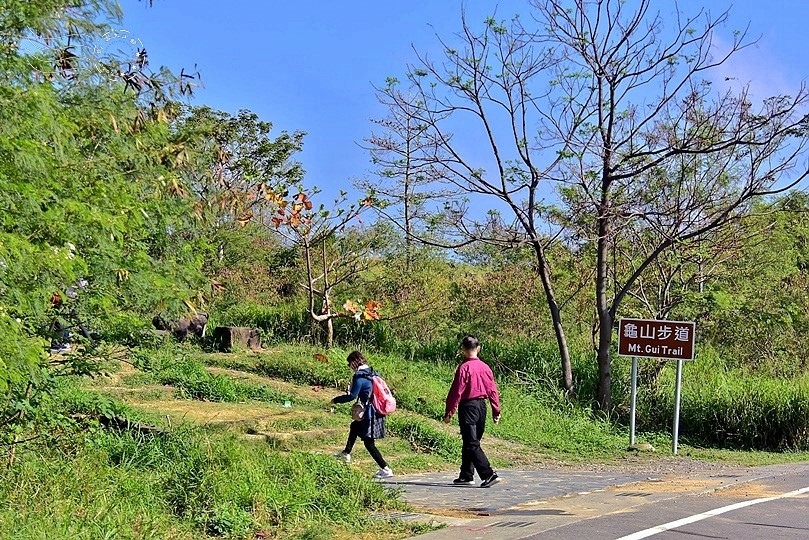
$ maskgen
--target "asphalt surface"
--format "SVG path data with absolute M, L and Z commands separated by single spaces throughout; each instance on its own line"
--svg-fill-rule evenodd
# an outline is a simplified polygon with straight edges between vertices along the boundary
M 809 462 L 776 466 L 697 471 L 651 476 L 644 473 L 553 470 L 520 471 L 514 470 L 497 471 L 504 481 L 490 488 L 451 485 L 454 473 L 399 476 L 385 483 L 402 491 L 402 496 L 417 510 L 397 517 L 447 524 L 446 528 L 418 537 L 424 540 L 523 539 L 555 539 L 578 540 L 605 539 L 638 540 L 642 538 L 669 539 L 679 538 L 788 539 L 809 539 Z
M 547 499 L 573 493 L 586 492 L 605 488 L 609 486 L 639 481 L 648 478 L 643 474 L 629 474 L 573 472 L 563 472 L 548 470 L 503 470 L 498 473 L 502 481 L 489 488 L 479 488 L 479 479 L 475 486 L 457 486 L 451 483 L 457 476 L 457 471 L 452 473 L 435 473 L 395 477 L 385 482 L 388 486 L 401 489 L 405 500 L 415 507 L 426 511 L 447 510 L 481 516 L 502 513 L 508 509 L 525 502 Z

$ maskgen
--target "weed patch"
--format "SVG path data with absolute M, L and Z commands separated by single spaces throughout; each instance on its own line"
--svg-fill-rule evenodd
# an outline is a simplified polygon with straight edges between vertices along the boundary
M 168 384 L 176 387 L 181 397 L 201 400 L 228 402 L 238 402 L 250 400 L 280 403 L 296 401 L 296 397 L 265 386 L 261 386 L 235 381 L 225 375 L 217 374 L 212 374 L 206 371 L 203 364 L 191 361 L 187 361 L 162 370 L 157 375 L 161 384 Z
M 459 461 L 461 454 L 461 444 L 459 439 L 431 426 L 427 422 L 411 416 L 398 415 L 389 417 L 387 425 L 391 433 L 407 441 L 414 452 L 433 454 L 448 461 Z

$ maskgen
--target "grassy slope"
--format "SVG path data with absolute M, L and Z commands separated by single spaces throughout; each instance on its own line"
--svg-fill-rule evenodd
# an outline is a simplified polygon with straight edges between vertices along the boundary
M 326 363 L 314 356 L 322 350 L 300 346 L 283 346 L 258 354 L 206 354 L 192 348 L 168 348 L 156 351 L 136 351 L 132 358 L 139 371 L 126 364 L 111 376 L 66 387 L 66 404 L 79 410 L 93 409 L 96 395 L 108 396 L 129 408 L 129 414 L 171 429 L 169 437 L 143 438 L 111 433 L 96 426 L 69 432 L 53 444 L 32 446 L 11 470 L 0 473 L 1 529 L 4 538 L 199 538 L 203 533 L 211 537 L 251 538 L 257 530 L 273 538 L 400 538 L 418 531 L 412 525 L 387 521 L 368 526 L 371 512 L 404 508 L 397 498 L 368 479 L 377 467 L 359 444 L 350 468 L 335 462 L 330 456 L 344 445 L 349 406 L 331 407 L 328 400 L 347 386 L 351 375 L 344 362 L 347 351 L 329 350 Z M 497 467 L 524 466 L 554 462 L 617 462 L 629 464 L 658 458 L 654 455 L 626 455 L 627 433 L 607 423 L 593 420 L 586 412 L 528 393 L 524 387 L 502 380 L 503 422 L 489 429 L 483 444 Z M 459 463 L 460 443 L 456 426 L 442 425 L 443 401 L 455 366 L 403 360 L 393 356 L 370 355 L 370 360 L 394 390 L 401 409 L 388 419 L 390 435 L 378 445 L 396 472 L 453 471 Z M 773 454 L 700 450 L 681 445 L 683 455 L 750 464 L 806 459 L 806 454 Z M 671 441 L 662 435 L 647 438 L 663 449 Z

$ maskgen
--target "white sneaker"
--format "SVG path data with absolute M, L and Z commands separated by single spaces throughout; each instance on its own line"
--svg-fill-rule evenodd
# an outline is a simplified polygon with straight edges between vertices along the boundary
M 394 476 L 393 472 L 389 466 L 384 467 L 386 468 L 382 468 L 378 470 L 374 477 L 374 478 L 379 479 L 390 478 Z
M 350 463 L 351 461 L 351 455 L 346 453 L 342 451 L 338 453 L 333 456 L 338 460 L 346 463 Z
M 71 350 L 71 346 L 68 342 L 63 344 L 56 346 L 58 347 L 53 347 L 49 349 L 50 354 L 57 354 L 70 351 Z

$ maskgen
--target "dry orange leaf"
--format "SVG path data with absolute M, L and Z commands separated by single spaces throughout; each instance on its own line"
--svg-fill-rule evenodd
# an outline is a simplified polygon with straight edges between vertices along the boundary
M 363 313 L 364 320 L 377 320 L 381 317 L 379 311 L 382 305 L 378 302 L 371 300 L 366 303 Z
M 350 300 L 348 300 L 344 303 L 343 308 L 350 313 L 355 314 L 360 312 L 361 310 L 360 306 L 359 306 L 354 302 Z

